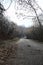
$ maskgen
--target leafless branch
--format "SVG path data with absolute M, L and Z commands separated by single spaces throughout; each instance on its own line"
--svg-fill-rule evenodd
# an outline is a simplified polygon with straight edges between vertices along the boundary
M 5 11 L 8 10 L 12 3 L 12 0 L 10 0 L 10 3 L 7 9 L 5 9 Z M 4 0 L 1 1 L 3 2 Z M 3 5 L 3 4 L 2 3 L 2 5 Z
M 12 3 L 12 0 L 10 0 L 10 4 L 8 8 L 6 9 L 5 10 L 5 11 L 8 10 Z

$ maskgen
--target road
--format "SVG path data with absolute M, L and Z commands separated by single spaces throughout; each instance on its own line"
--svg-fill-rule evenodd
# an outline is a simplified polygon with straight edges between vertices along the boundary
M 43 65 L 43 44 L 37 42 L 29 39 L 30 40 L 26 39 L 23 39 L 23 38 L 19 40 L 15 43 L 17 44 L 16 56 L 15 58 L 13 53 L 11 56 L 11 58 L 10 56 L 8 60 L 7 58 L 6 65 Z M 13 41 L 13 43 L 14 43 L 14 42 Z M 14 52 L 14 51 L 13 50 L 13 52 Z
M 23 38 L 21 39 L 17 42 L 18 46 L 23 47 L 27 46 L 28 45 L 32 47 L 38 49 L 36 50 L 40 49 L 38 50 L 43 50 L 43 43 L 39 42 L 41 43 L 37 42 L 34 41 L 29 39 L 30 40 L 26 39 Z
M 43 44 L 36 42 L 32 40 L 25 39 L 21 39 L 17 42 L 18 46 L 16 58 L 16 64 L 14 65 L 43 65 Z

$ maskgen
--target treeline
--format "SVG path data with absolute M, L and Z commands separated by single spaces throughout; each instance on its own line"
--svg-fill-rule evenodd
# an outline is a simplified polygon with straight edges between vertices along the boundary
M 19 38 L 24 37 L 24 31 L 22 30 L 26 29 L 22 27 L 17 25 L 11 21 L 2 14 L 0 16 L 0 39 L 4 40 L 5 39 L 10 39 L 18 37 Z
M 36 40 L 42 42 L 43 40 L 43 26 L 40 27 L 42 28 L 38 27 L 32 27 L 29 29 L 33 28 L 32 29 L 31 31 L 26 33 L 27 39 L 31 39 Z
M 12 38 L 17 36 L 17 32 L 16 27 L 17 25 L 10 21 L 5 17 L 3 16 L 5 15 L 0 15 L 0 39 L 7 39 Z

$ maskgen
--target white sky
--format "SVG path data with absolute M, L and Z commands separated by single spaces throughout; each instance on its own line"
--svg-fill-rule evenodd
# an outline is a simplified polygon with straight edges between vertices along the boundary
M 40 7 L 43 9 L 43 0 L 37 0 Z
M 10 19 L 11 20 L 16 23 L 16 24 L 21 25 L 26 27 L 29 27 L 33 25 L 33 22 L 31 21 L 31 19 L 26 18 L 23 20 L 23 17 L 20 15 L 17 17 L 17 15 L 15 13 L 17 12 L 19 14 L 20 11 L 19 10 L 18 11 L 16 10 L 16 6 L 15 6 L 14 1 L 8 10 L 5 13 L 6 16 L 8 16 Z M 43 9 L 43 0 L 38 0 L 38 3 L 39 5 Z M 4 6 L 6 6 L 6 8 L 9 6 L 9 2 L 10 2 L 10 0 L 6 0 L 6 2 L 4 3 Z M 25 13 L 25 11 L 24 12 L 23 11 L 20 12 Z M 8 5 L 8 6 L 5 5 Z M 9 2 L 8 1 L 9 1 Z M 6 4 L 5 4 L 6 3 Z M 26 14 L 27 14 L 27 13 Z

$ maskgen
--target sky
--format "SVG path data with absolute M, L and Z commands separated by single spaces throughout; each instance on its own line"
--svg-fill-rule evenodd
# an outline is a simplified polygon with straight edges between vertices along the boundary
M 27 14 L 27 10 L 26 12 L 21 10 L 17 10 L 16 7 L 17 6 L 13 3 L 15 2 L 13 2 L 8 10 L 5 12 L 5 16 L 6 16 L 12 21 L 18 25 L 22 26 L 29 27 L 33 25 L 33 23 L 31 19 L 27 17 L 26 16 L 24 20 L 23 17 L 23 16 L 19 15 L 19 12 L 24 14 L 22 15 L 24 15 L 25 12 L 25 15 L 29 15 L 31 14 Z M 9 6 L 10 2 L 10 0 L 4 0 L 3 4 L 5 8 L 7 8 Z M 37 0 L 37 2 L 42 9 L 43 9 L 43 0 Z M 5 7 L 5 6 L 6 6 L 7 7 Z
M 37 0 L 38 3 L 41 8 L 43 9 L 43 0 Z

